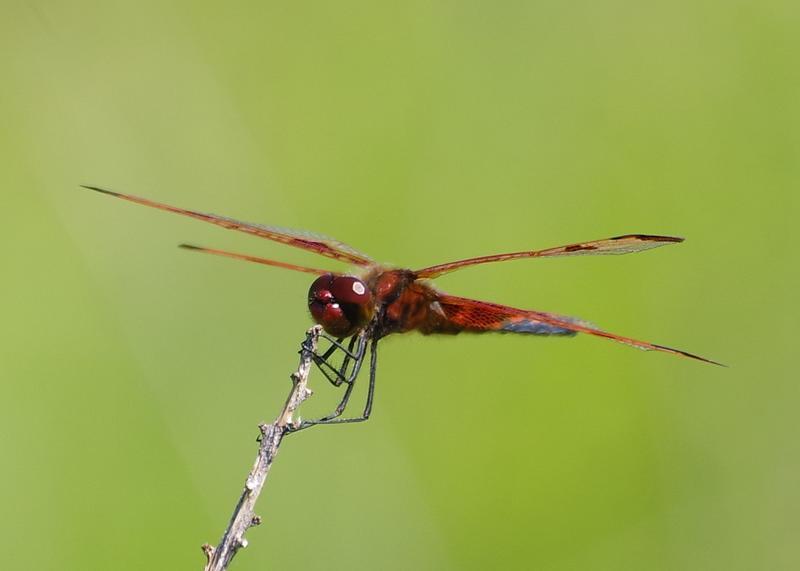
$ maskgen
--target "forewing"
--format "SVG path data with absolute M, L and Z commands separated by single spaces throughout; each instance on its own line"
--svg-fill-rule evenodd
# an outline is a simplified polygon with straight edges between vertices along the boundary
M 461 268 L 481 264 L 525 258 L 589 255 L 615 255 L 639 252 L 672 243 L 682 242 L 683 238 L 667 236 L 636 234 L 630 234 L 606 239 L 584 242 L 540 250 L 514 252 L 510 253 L 490 255 L 466 259 L 424 268 L 415 272 L 418 278 L 434 278 Z
M 235 259 L 291 270 L 318 275 L 322 275 L 330 272 L 322 269 L 312 268 L 250 255 L 209 248 L 187 244 L 180 244 L 179 247 L 189 250 L 199 252 Z
M 347 245 L 334 239 L 312 233 L 273 226 L 269 226 L 246 222 L 213 214 L 205 213 L 176 207 L 132 195 L 124 194 L 92 186 L 83 186 L 85 188 L 120 198 L 135 203 L 179 214 L 226 228 L 243 232 L 313 252 L 326 257 L 357 265 L 366 266 L 373 263 L 370 258 Z
M 642 350 L 650 350 L 674 354 L 717 365 L 721 363 L 677 349 L 634 339 L 604 331 L 585 321 L 575 318 L 544 312 L 520 309 L 442 294 L 437 300 L 447 320 L 465 331 L 491 331 L 545 335 L 573 335 L 577 333 L 584 333 L 609 339 L 635 347 Z

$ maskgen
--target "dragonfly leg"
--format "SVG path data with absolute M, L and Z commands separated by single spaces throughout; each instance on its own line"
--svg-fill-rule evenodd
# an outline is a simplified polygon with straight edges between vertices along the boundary
M 337 349 L 337 348 L 342 347 L 341 343 L 345 338 L 341 338 L 335 339 L 331 337 L 324 333 L 321 333 L 320 337 L 329 341 L 331 345 L 322 355 L 318 355 L 320 358 L 325 359 L 329 358 Z M 301 352 L 305 347 L 305 341 L 301 346 Z
M 326 337 L 332 344 L 323 354 L 313 354 L 312 359 L 315 364 L 331 384 L 337 387 L 344 383 L 348 382 L 347 368 L 351 360 L 355 362 L 360 358 L 360 354 L 352 352 L 358 338 L 355 336 L 350 339 L 347 349 L 341 343 L 342 339 L 336 340 Z M 335 367 L 330 363 L 329 359 L 337 350 L 341 350 L 344 355 L 343 361 L 339 367 Z
M 378 339 L 373 339 L 370 348 L 370 377 L 366 402 L 364 410 L 361 416 L 349 418 L 339 418 L 346 407 L 355 383 L 353 382 L 349 383 L 342 400 L 335 410 L 335 411 L 325 417 L 319 419 L 307 421 L 303 421 L 299 427 L 294 430 L 301 430 L 315 425 L 328 424 L 340 424 L 362 422 L 369 419 L 373 405 L 377 363 L 377 345 Z M 360 362 L 357 367 L 360 368 Z
M 347 348 L 343 345 L 344 337 L 340 338 L 334 338 L 323 332 L 320 336 L 331 343 L 331 345 L 321 357 L 327 358 L 338 349 L 355 360 L 356 356 L 352 351 L 353 347 L 352 341 Z

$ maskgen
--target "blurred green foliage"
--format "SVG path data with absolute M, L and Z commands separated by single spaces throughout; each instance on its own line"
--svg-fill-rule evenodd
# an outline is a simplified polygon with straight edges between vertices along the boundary
M 446 292 L 580 316 L 617 332 L 676 346 L 731 364 L 728 370 L 583 337 L 572 340 L 505 336 L 397 337 L 383 342 L 375 416 L 368 424 L 310 430 L 286 442 L 259 507 L 265 522 L 233 565 L 238 570 L 299 566 L 305 569 L 787 570 L 800 568 L 796 351 L 799 273 L 795 237 L 800 169 L 800 5 L 797 1 L 549 2 L 240 2 L 4 2 L 0 6 L 0 249 L 2 253 L 0 352 L 0 502 L 4 569 L 200 569 L 200 542 L 218 540 L 255 451 L 256 424 L 277 413 L 308 319 L 305 304 L 308 276 L 186 253 L 173 246 L 184 241 L 318 265 L 311 255 L 80 190 L 78 183 L 104 185 L 171 203 L 255 221 L 325 232 L 390 263 L 413 267 L 499 251 L 541 247 L 629 232 L 678 233 L 688 242 L 636 256 L 523 261 L 469 270 L 438 280 Z M 330 408 L 335 393 L 317 376 L 306 416 Z

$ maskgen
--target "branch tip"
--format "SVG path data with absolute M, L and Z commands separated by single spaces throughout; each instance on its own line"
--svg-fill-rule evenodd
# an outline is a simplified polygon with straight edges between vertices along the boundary
M 201 549 L 206 556 L 209 563 L 210 563 L 213 556 L 215 550 L 213 546 L 207 543 L 206 543 L 201 546 Z

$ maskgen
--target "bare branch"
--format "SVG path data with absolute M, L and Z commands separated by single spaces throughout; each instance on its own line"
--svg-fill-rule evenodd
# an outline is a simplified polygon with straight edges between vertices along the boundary
M 248 545 L 244 535 L 250 527 L 261 523 L 261 518 L 254 514 L 255 505 L 263 487 L 282 440 L 286 433 L 299 424 L 293 417 L 296 410 L 313 392 L 306 386 L 321 329 L 318 325 L 308 330 L 300 355 L 300 362 L 297 370 L 291 375 L 292 388 L 281 412 L 273 423 L 259 425 L 261 436 L 257 458 L 245 482 L 244 488 L 221 540 L 216 547 L 206 544 L 201 547 L 208 560 L 203 571 L 225 571 L 238 550 Z

